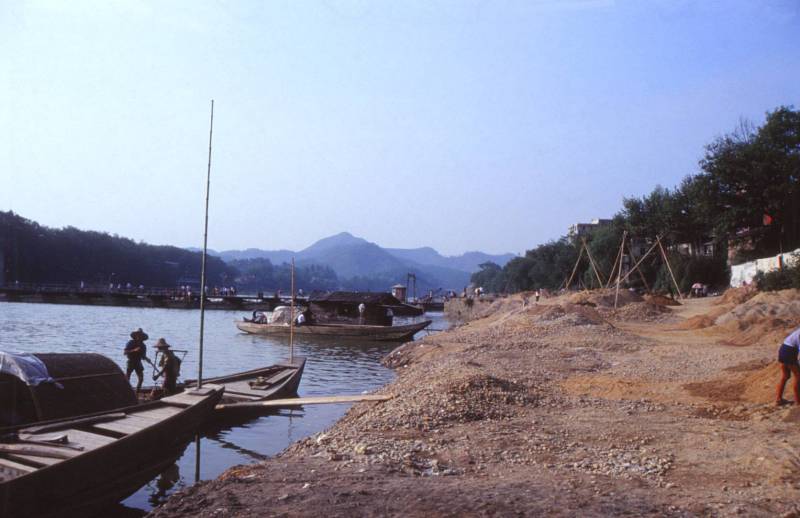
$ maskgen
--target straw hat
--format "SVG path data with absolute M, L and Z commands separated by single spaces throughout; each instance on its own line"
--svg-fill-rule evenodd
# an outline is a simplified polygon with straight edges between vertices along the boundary
M 156 346 L 157 349 L 169 349 L 170 345 L 168 344 L 164 338 L 160 338 L 157 343 Z

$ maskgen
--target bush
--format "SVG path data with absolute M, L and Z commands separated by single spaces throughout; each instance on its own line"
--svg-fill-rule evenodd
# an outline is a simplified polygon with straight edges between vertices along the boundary
M 700 283 L 712 286 L 723 286 L 729 283 L 730 272 L 723 258 L 699 257 L 689 257 L 678 254 L 670 254 L 670 263 L 682 293 L 687 294 L 694 283 Z M 655 291 L 674 292 L 672 281 L 667 266 L 662 264 L 656 275 L 654 286 Z
M 777 270 L 765 273 L 760 271 L 754 279 L 759 289 L 765 291 L 774 291 L 793 288 L 800 289 L 800 255 L 795 254 L 793 264 L 794 266 L 785 267 L 781 270 Z

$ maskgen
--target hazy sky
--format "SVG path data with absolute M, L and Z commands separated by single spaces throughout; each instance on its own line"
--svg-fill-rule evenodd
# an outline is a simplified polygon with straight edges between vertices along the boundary
M 735 127 L 741 116 L 761 124 L 765 112 L 783 104 L 800 105 L 800 5 L 799 1 L 568 0 L 488 1 L 369 1 L 137 2 L 128 0 L 0 2 L 0 210 L 11 210 L 44 224 L 106 231 L 157 244 L 201 245 L 210 98 L 216 101 L 209 246 L 218 249 L 254 247 L 299 249 L 322 237 L 346 230 L 387 247 L 432 246 L 449 255 L 473 249 L 519 252 L 564 233 L 572 222 L 611 215 L 620 208 L 622 196 L 645 194 L 657 184 L 671 186 L 696 169 L 705 143 Z

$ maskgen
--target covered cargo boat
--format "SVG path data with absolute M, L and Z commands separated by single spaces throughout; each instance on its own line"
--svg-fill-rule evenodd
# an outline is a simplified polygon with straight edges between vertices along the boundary
M 137 403 L 136 395 L 119 367 L 111 360 L 99 354 L 81 353 L 12 353 L 0 351 L 0 427 L 11 426 L 101 412 L 131 406 Z

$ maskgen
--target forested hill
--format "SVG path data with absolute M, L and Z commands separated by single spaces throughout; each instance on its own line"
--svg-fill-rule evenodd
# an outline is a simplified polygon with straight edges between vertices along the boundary
M 157 246 L 135 242 L 130 239 L 93 231 L 85 231 L 70 227 L 59 229 L 45 227 L 11 212 L 0 212 L 0 250 L 2 269 L 1 281 L 35 283 L 69 283 L 82 281 L 92 284 L 115 283 L 167 287 L 200 280 L 201 254 L 172 246 Z M 208 257 L 207 276 L 209 285 L 222 285 L 232 282 L 237 273 L 236 269 L 215 257 Z

